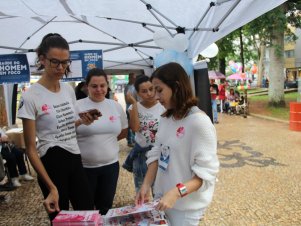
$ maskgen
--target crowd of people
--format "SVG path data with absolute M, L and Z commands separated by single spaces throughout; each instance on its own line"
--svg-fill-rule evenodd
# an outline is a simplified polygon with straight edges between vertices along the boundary
M 198 225 L 212 199 L 219 166 L 217 154 L 217 140 L 215 128 L 208 116 L 197 107 L 197 100 L 193 93 L 188 76 L 183 68 L 178 63 L 168 63 L 156 69 L 151 76 L 130 74 L 129 83 L 125 90 L 126 112 L 116 100 L 108 99 L 108 77 L 102 69 L 94 68 L 89 71 L 83 84 L 75 92 L 71 86 L 60 81 L 70 70 L 70 55 L 68 42 L 60 35 L 51 33 L 44 37 L 36 51 L 42 74 L 40 79 L 22 94 L 17 115 L 22 121 L 27 155 L 37 174 L 38 182 L 44 197 L 43 204 L 52 221 L 60 210 L 68 210 L 70 201 L 73 210 L 90 210 L 97 209 L 103 216 L 112 207 L 119 175 L 119 140 L 127 138 L 128 144 L 132 149 L 122 166 L 133 174 L 136 196 L 135 202 L 138 206 L 152 198 L 159 199 L 157 209 L 165 212 L 172 226 L 183 225 Z M 219 89 L 214 86 L 213 95 L 218 95 Z
M 235 114 L 240 114 L 242 113 L 244 109 L 246 104 L 245 101 L 244 96 L 240 94 L 240 92 L 233 87 L 230 87 L 225 80 L 226 79 L 221 79 L 219 80 L 219 84 L 217 85 L 215 80 L 214 79 L 210 79 L 210 89 L 211 99 L 212 109 L 213 119 L 213 123 L 217 124 L 219 123 L 218 118 L 218 112 L 222 113 Z

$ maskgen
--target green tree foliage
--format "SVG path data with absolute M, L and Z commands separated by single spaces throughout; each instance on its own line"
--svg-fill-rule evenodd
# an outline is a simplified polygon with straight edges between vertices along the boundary
M 209 64 L 208 62 L 208 66 L 209 70 L 215 70 L 219 71 L 224 74 L 226 74 L 225 71 L 227 65 L 226 60 L 229 59 L 238 60 L 238 55 L 234 52 L 236 52 L 236 48 L 234 40 L 238 38 L 238 33 L 239 32 L 235 31 L 221 39 L 216 42 L 217 45 L 219 49 L 219 52 L 217 56 L 213 58 L 211 58 Z
M 284 105 L 284 97 L 283 82 L 284 78 L 283 73 L 284 69 L 283 58 L 284 45 L 283 43 L 284 35 L 288 40 L 286 41 L 293 41 L 297 39 L 296 35 L 290 30 L 288 25 L 297 28 L 301 28 L 301 15 L 300 11 L 301 7 L 301 0 L 289 0 L 282 5 L 263 15 L 250 23 L 246 25 L 246 29 L 253 41 L 253 45 L 258 46 L 263 45 L 270 48 L 270 67 L 268 72 L 270 79 L 270 84 L 269 95 L 270 105 L 276 106 L 280 106 Z M 258 53 L 260 59 L 262 52 L 260 52 L 258 47 Z
M 211 70 L 217 70 L 225 74 L 226 68 L 228 65 L 228 60 L 232 60 L 236 62 L 241 62 L 239 36 L 239 28 L 228 35 L 221 39 L 216 42 L 219 48 L 219 52 L 217 56 L 214 58 L 210 59 L 210 61 L 208 64 L 208 68 Z M 257 52 L 254 49 L 253 43 L 248 34 L 245 34 L 245 30 L 243 26 L 242 30 L 243 34 L 244 45 L 243 47 L 245 62 L 249 62 L 251 60 L 256 59 Z
M 270 56 L 272 69 L 267 72 L 270 78 L 270 87 L 269 92 L 270 104 L 276 106 L 280 106 L 284 104 L 284 94 L 283 83 L 284 79 L 283 74 L 284 69 L 283 60 L 283 56 L 284 46 L 283 42 L 285 34 L 287 41 L 295 41 L 298 37 L 288 28 L 288 24 L 296 28 L 301 28 L 301 0 L 288 0 L 287 2 L 254 20 L 242 28 L 242 32 L 244 43 L 243 49 L 245 61 L 253 60 L 257 61 L 260 69 L 260 75 L 263 70 L 261 66 L 263 61 L 263 56 L 266 46 L 270 51 Z M 240 61 L 239 30 L 238 29 L 215 43 L 219 46 L 219 53 L 217 57 L 211 58 L 208 66 L 209 70 L 218 70 L 225 74 L 225 69 L 229 60 Z M 259 76 L 259 85 L 261 80 Z

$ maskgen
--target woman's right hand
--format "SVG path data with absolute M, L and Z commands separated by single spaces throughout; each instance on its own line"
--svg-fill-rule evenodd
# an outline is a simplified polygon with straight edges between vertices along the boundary
M 0 139 L 0 143 L 4 142 L 8 142 L 8 138 L 5 134 L 4 136 L 1 136 Z
M 147 184 L 142 184 L 140 191 L 138 192 L 136 196 L 135 205 L 138 205 L 139 206 L 146 202 L 148 202 L 150 199 L 150 186 L 146 185 Z
M 83 124 L 87 126 L 93 123 L 95 119 L 96 121 L 98 118 L 98 116 L 94 115 L 92 115 L 88 112 L 81 114 L 80 119 L 80 124 Z
M 58 202 L 59 200 L 59 195 L 57 190 L 56 188 L 51 190 L 50 191 L 47 197 L 44 201 L 43 204 L 45 208 L 48 213 L 58 212 L 60 211 Z

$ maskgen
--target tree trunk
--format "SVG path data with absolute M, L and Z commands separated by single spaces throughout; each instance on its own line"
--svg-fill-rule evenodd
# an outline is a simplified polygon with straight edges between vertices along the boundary
M 259 56 L 260 56 L 258 64 L 258 70 L 257 81 L 257 85 L 258 87 L 262 87 L 262 80 L 264 72 L 264 63 L 265 51 L 266 49 L 264 44 L 261 44 L 260 47 L 260 52 Z
M 219 71 L 225 75 L 226 75 L 226 62 L 225 58 L 219 58 Z
M 4 94 L 4 90 L 3 85 L 0 85 L 0 127 L 3 127 L 8 125 L 6 110 L 5 101 Z
M 242 73 L 246 72 L 245 71 L 244 56 L 244 50 L 242 38 L 242 26 L 239 30 L 240 46 L 240 57 L 242 65 Z
M 281 106 L 285 106 L 284 93 L 284 61 L 283 57 L 284 45 L 284 33 L 279 31 L 278 32 L 275 28 L 272 41 L 273 46 L 269 50 L 270 65 L 269 66 L 269 105 L 278 107 Z

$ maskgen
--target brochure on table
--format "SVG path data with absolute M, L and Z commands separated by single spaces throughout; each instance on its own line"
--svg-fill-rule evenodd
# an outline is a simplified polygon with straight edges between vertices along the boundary
M 143 226 L 156 225 L 168 225 L 168 222 L 164 212 L 156 210 L 155 208 L 159 201 L 155 200 L 156 201 L 145 203 L 140 206 L 133 206 L 135 205 L 120 207 L 121 208 L 110 209 L 107 214 L 103 217 L 104 221 L 104 225 L 112 226 L 131 225 Z

